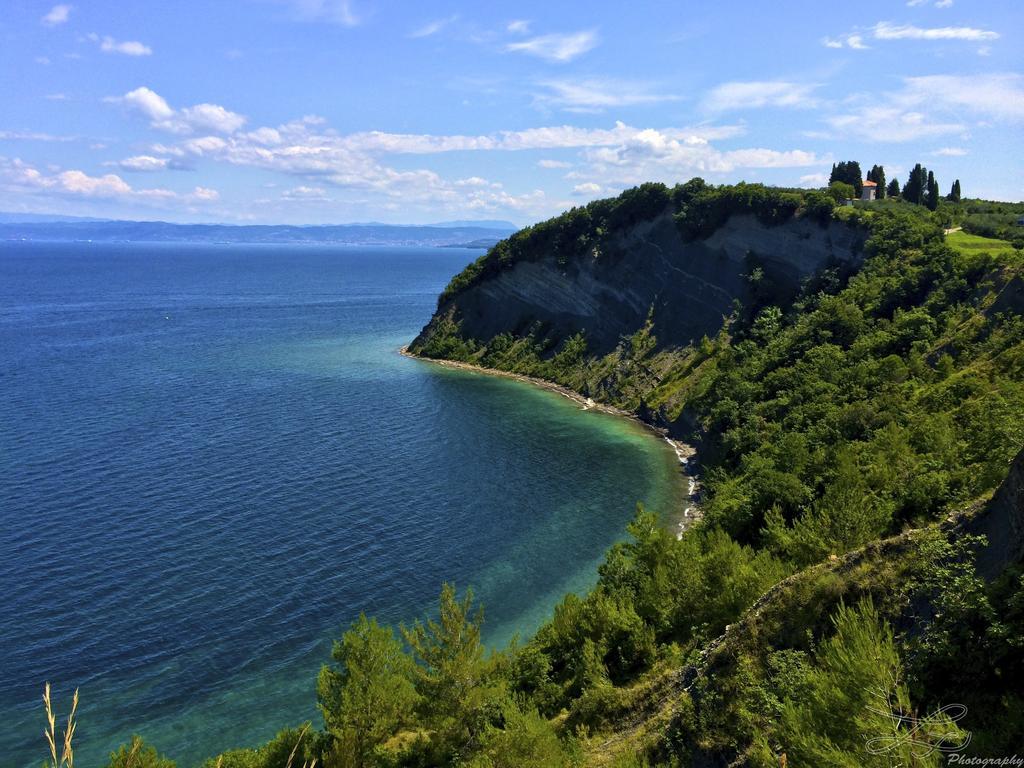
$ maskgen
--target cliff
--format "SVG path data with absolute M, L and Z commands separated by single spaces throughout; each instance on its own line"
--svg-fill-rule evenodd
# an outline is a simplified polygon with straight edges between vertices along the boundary
M 540 253 L 535 260 L 521 261 L 447 299 L 415 342 L 413 349 L 424 347 L 437 327 L 437 318 L 448 318 L 458 323 L 463 336 L 485 342 L 502 333 L 524 335 L 536 328 L 556 343 L 582 331 L 592 352 L 602 354 L 612 351 L 621 338 L 642 327 L 652 307 L 655 332 L 661 346 L 685 346 L 717 332 L 737 299 L 745 305 L 754 299 L 757 288 L 748 277 L 757 268 L 782 291 L 795 292 L 801 279 L 833 263 L 855 263 L 862 253 L 864 232 L 836 221 L 823 225 L 801 217 L 771 228 L 750 214 L 733 215 L 709 237 L 685 243 L 669 211 L 652 220 L 640 222 L 613 235 L 603 249 L 587 258 L 561 263 L 557 252 Z
M 808 217 L 794 217 L 782 224 L 768 226 L 751 213 L 734 213 L 709 236 L 687 241 L 674 220 L 672 209 L 665 209 L 653 217 L 615 231 L 583 258 L 567 259 L 557 248 L 535 253 L 443 299 L 431 321 L 411 345 L 413 352 L 423 350 L 449 320 L 457 324 L 462 337 L 484 343 L 503 333 L 519 336 L 538 334 L 555 350 L 567 338 L 583 332 L 590 352 L 601 355 L 612 351 L 622 338 L 639 330 L 651 314 L 659 347 L 681 347 L 717 333 L 737 300 L 745 306 L 755 302 L 768 284 L 775 294 L 792 295 L 803 279 L 832 264 L 856 264 L 862 256 L 865 230 L 832 220 L 824 225 Z
M 982 511 L 968 520 L 965 525 L 966 532 L 983 536 L 987 537 L 987 545 L 978 553 L 977 566 L 979 574 L 989 579 L 994 578 L 1009 566 L 1024 562 L 1024 451 L 1020 452 L 1011 465 L 1008 476 Z

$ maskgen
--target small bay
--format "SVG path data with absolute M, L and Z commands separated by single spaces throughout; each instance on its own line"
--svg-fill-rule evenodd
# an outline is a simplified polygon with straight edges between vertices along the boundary
M 661 511 L 679 503 L 682 481 L 673 450 L 628 420 L 581 409 L 567 399 L 522 382 L 436 366 L 397 354 L 426 322 L 446 281 L 481 252 L 461 249 L 371 247 L 0 243 L 0 723 L 2 765 L 36 766 L 43 756 L 41 693 L 44 680 L 54 683 L 58 711 L 64 711 L 76 686 L 82 690 L 76 761 L 90 767 L 137 731 L 185 767 L 229 747 L 256 745 L 282 727 L 316 719 L 315 675 L 341 630 L 363 610 L 385 622 L 409 621 L 430 612 L 443 581 L 472 588 L 485 607 L 487 643 L 497 646 L 534 631 L 566 592 L 587 590 L 608 547 L 622 537 L 637 500 Z

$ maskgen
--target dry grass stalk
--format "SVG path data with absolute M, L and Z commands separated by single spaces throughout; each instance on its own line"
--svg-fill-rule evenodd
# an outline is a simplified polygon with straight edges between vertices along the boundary
M 77 724 L 76 717 L 79 695 L 78 688 L 74 692 L 72 706 L 63 735 L 61 754 L 58 760 L 57 746 L 56 721 L 52 706 L 50 685 L 47 681 L 44 686 L 43 698 L 47 722 L 44 732 L 50 751 L 50 762 L 48 768 L 73 768 L 74 761 L 73 738 Z
M 304 736 L 309 727 L 308 722 L 303 728 L 295 745 L 290 753 L 286 768 L 292 768 L 293 760 Z M 311 762 L 304 761 L 302 768 L 315 768 L 317 761 L 315 757 Z

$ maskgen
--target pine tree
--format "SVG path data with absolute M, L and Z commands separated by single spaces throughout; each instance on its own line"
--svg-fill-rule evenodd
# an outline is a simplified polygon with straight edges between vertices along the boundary
M 887 197 L 898 197 L 900 194 L 900 187 L 899 182 L 894 178 L 889 184 L 886 190 Z
M 347 756 L 347 765 L 361 766 L 369 765 L 375 747 L 390 737 L 401 727 L 409 722 L 418 699 L 413 682 L 415 664 L 390 628 L 379 626 L 376 621 L 361 614 L 339 641 L 334 644 L 332 655 L 338 666 L 323 666 L 317 684 L 319 704 L 327 729 L 337 740 L 339 752 Z
M 963 749 L 970 737 L 941 711 L 917 720 L 891 628 L 869 599 L 852 608 L 842 604 L 832 618 L 835 634 L 823 642 L 815 654 L 814 666 L 807 672 L 799 698 L 785 701 L 777 727 L 777 744 L 771 745 L 762 735 L 756 744 L 760 754 L 772 761 L 776 754 L 786 753 L 793 766 L 857 766 L 861 768 L 889 768 L 896 765 L 912 768 L 939 768 L 947 763 L 941 747 Z
M 472 609 L 472 590 L 467 590 L 463 599 L 458 600 L 454 586 L 445 583 L 441 591 L 439 620 L 416 621 L 411 627 L 400 626 L 401 633 L 417 662 L 414 674 L 416 689 L 423 697 L 421 707 L 424 720 L 437 731 L 439 740 L 455 749 L 461 748 L 472 736 L 473 716 L 496 701 L 498 693 L 484 657 L 485 648 L 481 641 L 482 609 Z

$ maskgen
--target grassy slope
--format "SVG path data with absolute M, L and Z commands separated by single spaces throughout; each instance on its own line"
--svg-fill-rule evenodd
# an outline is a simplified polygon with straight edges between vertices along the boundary
M 954 231 L 946 235 L 946 242 L 961 254 L 968 257 L 978 257 L 985 256 L 1001 258 L 1012 260 L 1014 255 L 1014 249 L 1010 241 L 974 235 L 963 231 Z

